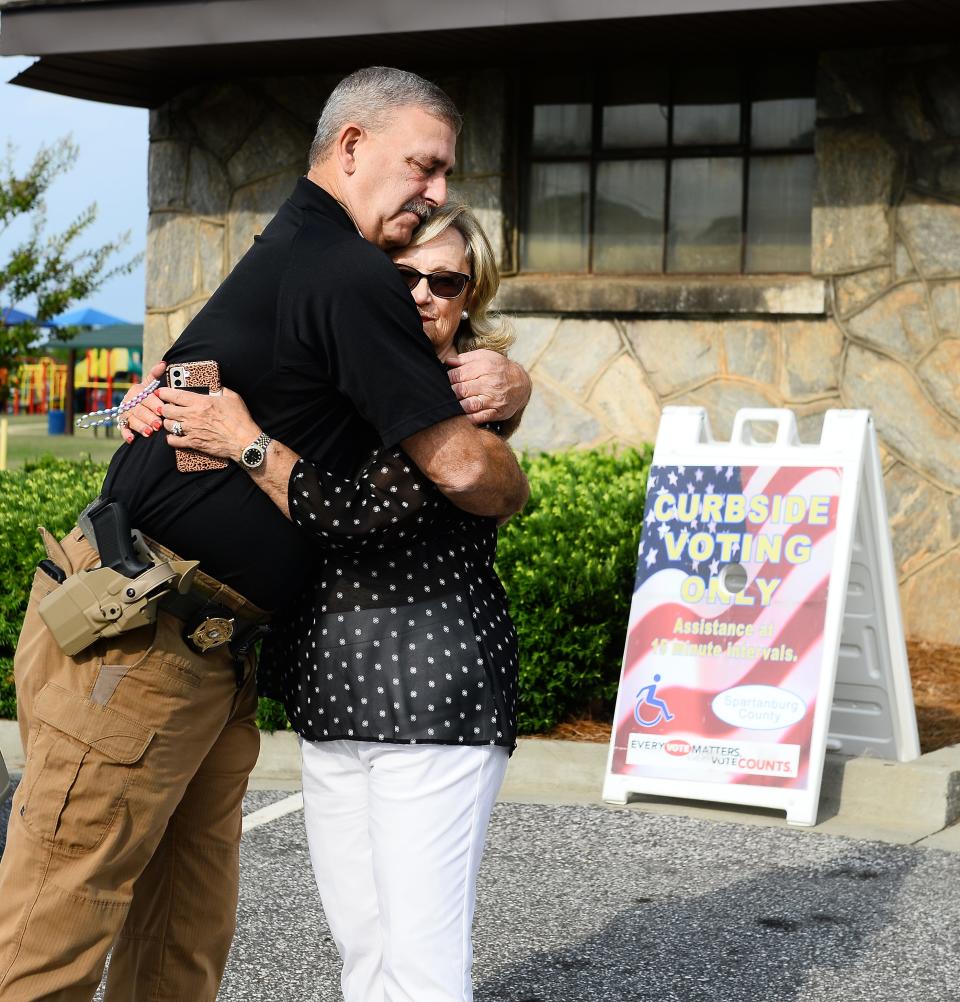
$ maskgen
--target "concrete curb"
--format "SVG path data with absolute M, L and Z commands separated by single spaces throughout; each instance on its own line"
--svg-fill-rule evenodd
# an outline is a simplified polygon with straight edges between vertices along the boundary
M 819 832 L 860 839 L 922 845 L 960 852 L 960 757 L 960 744 L 924 755 L 911 762 L 894 762 L 864 757 L 827 755 L 822 783 L 817 826 L 793 830 Z M 533 803 L 602 804 L 601 792 L 609 745 L 523 738 L 511 762 L 500 796 L 500 800 Z M 709 820 L 788 828 L 788 824 L 779 811 L 659 797 L 635 796 L 625 808 L 663 814 L 677 814 Z
M 954 745 L 903 763 L 864 757 L 827 756 L 822 785 L 818 824 L 811 830 L 846 836 L 908 844 L 914 843 L 960 851 L 960 765 L 960 745 Z M 501 801 L 553 804 L 604 804 L 600 798 L 607 757 L 607 744 L 524 738 L 513 755 L 500 796 Z M 298 739 L 292 732 L 261 732 L 261 752 L 251 779 L 251 788 L 300 789 L 300 753 Z M 655 797 L 637 797 L 625 808 L 667 814 L 681 814 L 713 820 L 787 827 L 780 812 Z M 10 771 L 21 771 L 24 762 L 16 721 L 1 720 L 0 725 L 0 751 Z

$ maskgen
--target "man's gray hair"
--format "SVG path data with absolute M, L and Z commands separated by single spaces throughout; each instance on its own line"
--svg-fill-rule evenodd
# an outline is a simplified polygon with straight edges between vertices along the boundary
M 411 72 L 389 67 L 375 66 L 358 70 L 341 80 L 325 103 L 309 153 L 309 162 L 312 167 L 326 157 L 346 123 L 354 121 L 373 132 L 387 125 L 391 114 L 402 107 L 416 107 L 445 122 L 458 134 L 462 125 L 462 117 L 450 97 L 434 84 Z

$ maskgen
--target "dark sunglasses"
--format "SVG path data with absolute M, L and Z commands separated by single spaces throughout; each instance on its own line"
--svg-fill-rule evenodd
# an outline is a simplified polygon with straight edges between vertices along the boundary
M 454 299 L 461 295 L 472 276 L 452 271 L 441 271 L 428 274 L 424 274 L 408 266 L 397 264 L 397 269 L 408 288 L 413 291 L 422 279 L 426 279 L 431 293 L 438 298 L 449 299 Z

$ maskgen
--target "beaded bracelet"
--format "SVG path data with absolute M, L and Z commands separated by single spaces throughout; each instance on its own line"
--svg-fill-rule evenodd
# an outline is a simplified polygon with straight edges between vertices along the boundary
M 152 380 L 131 400 L 111 408 L 99 410 L 82 415 L 76 418 L 75 427 L 85 429 L 111 424 L 122 414 L 134 408 L 161 385 L 159 380 Z

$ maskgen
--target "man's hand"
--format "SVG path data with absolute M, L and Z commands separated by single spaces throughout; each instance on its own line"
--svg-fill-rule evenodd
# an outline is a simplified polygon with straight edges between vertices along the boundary
M 479 349 L 448 357 L 445 362 L 450 366 L 448 376 L 465 412 L 474 424 L 480 425 L 492 422 L 505 422 L 511 424 L 510 432 L 518 425 L 520 415 L 530 398 L 532 387 L 531 379 L 522 367 L 499 353 L 488 349 Z
M 122 413 L 120 420 L 120 433 L 126 443 L 131 444 L 137 436 L 148 437 L 162 427 L 159 414 L 160 400 L 153 392 L 133 409 Z M 160 362 L 153 366 L 147 375 L 147 382 L 161 379 L 166 369 L 166 362 Z M 123 403 L 133 399 L 143 390 L 145 384 L 137 383 L 132 385 L 123 399 Z

